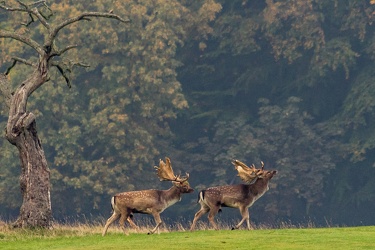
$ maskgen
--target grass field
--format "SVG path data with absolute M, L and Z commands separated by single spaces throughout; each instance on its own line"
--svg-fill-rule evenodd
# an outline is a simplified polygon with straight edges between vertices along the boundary
M 0 227 L 0 250 L 11 249 L 61 249 L 68 250 L 72 249 L 76 250 L 85 249 L 141 249 L 145 250 L 150 249 L 156 250 L 163 249 L 278 249 L 375 249 L 375 227 L 359 227 L 303 228 L 268 229 L 258 229 L 250 231 L 244 230 L 237 230 L 233 231 L 226 229 L 216 231 L 212 230 L 199 230 L 192 232 L 186 231 L 181 226 L 179 229 L 170 231 L 163 230 L 160 234 L 150 235 L 146 235 L 147 229 L 144 228 L 138 233 L 130 231 L 130 236 L 124 235 L 120 229 L 116 227 L 111 228 L 105 237 L 101 236 L 102 225 L 83 225 L 57 226 L 52 230 L 36 230 L 10 229 L 4 222 Z

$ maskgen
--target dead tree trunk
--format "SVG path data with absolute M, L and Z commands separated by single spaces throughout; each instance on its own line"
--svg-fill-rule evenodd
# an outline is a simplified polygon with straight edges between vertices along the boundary
M 19 151 L 21 166 L 20 185 L 23 201 L 18 219 L 14 224 L 15 227 L 39 227 L 50 228 L 52 221 L 52 215 L 50 193 L 50 173 L 42 146 L 37 134 L 35 118 L 32 113 L 26 113 L 23 119 L 21 116 L 19 122 L 22 123 L 25 119 L 26 123 L 22 125 L 22 130 L 15 142 L 15 144 Z
M 6 130 L 6 137 L 9 142 L 16 146 L 19 152 L 21 166 L 20 185 L 23 201 L 18 219 L 14 224 L 15 227 L 39 227 L 50 228 L 52 225 L 52 215 L 50 193 L 50 173 L 44 152 L 39 138 L 37 133 L 35 117 L 33 113 L 27 111 L 27 100 L 33 91 L 46 82 L 48 69 L 42 65 L 46 65 L 46 58 L 41 58 L 41 62 L 37 68 L 30 77 L 19 86 L 13 94 L 3 88 L 2 91 L 6 98 L 9 109 L 9 115 Z M 3 81 L 2 85 L 6 83 L 6 77 L 2 76 Z

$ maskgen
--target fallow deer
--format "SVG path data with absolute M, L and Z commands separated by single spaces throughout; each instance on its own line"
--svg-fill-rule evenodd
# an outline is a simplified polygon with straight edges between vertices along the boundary
M 256 169 L 254 164 L 250 167 L 239 161 L 236 160 L 232 162 L 238 172 L 238 176 L 245 182 L 249 184 L 242 184 L 213 187 L 203 190 L 199 194 L 199 202 L 201 206 L 200 210 L 195 215 L 190 230 L 194 230 L 197 222 L 202 215 L 208 213 L 208 219 L 211 224 L 217 231 L 218 227 L 214 220 L 215 215 L 221 210 L 221 207 L 225 207 L 238 208 L 242 216 L 242 220 L 234 227 L 231 229 L 238 229 L 243 223 L 245 220 L 247 223 L 247 227 L 250 231 L 250 226 L 249 209 L 254 203 L 258 199 L 269 189 L 268 184 L 270 179 L 275 175 L 277 171 L 268 171 L 264 170 L 264 163 L 261 162 L 262 166 L 261 169 Z
M 187 173 L 185 177 L 175 176 L 171 164 L 170 159 L 166 156 L 166 163 L 160 159 L 159 167 L 156 167 L 158 176 L 161 181 L 171 181 L 173 185 L 169 190 L 158 190 L 150 189 L 152 190 L 133 191 L 125 192 L 114 195 L 111 200 L 111 204 L 113 209 L 113 213 L 106 223 L 102 235 L 105 235 L 109 226 L 120 217 L 119 223 L 127 235 L 125 228 L 125 220 L 127 220 L 132 227 L 139 229 L 132 219 L 133 213 L 152 214 L 157 225 L 148 233 L 151 234 L 158 230 L 159 234 L 159 228 L 162 222 L 160 215 L 164 210 L 177 202 L 181 200 L 182 193 L 190 193 L 194 191 L 190 186 L 188 182 L 189 174 Z

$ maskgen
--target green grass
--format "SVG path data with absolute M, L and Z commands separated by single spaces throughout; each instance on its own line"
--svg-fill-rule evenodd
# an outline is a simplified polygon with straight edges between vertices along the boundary
M 299 229 L 295 228 L 277 229 L 259 229 L 250 231 L 244 230 L 239 230 L 233 231 L 225 229 L 216 231 L 212 230 L 200 230 L 192 232 L 180 230 L 169 232 L 165 230 L 160 234 L 148 235 L 144 232 L 140 233 L 130 232 L 129 236 L 124 235 L 118 228 L 113 227 L 105 237 L 100 235 L 101 226 L 81 226 L 63 226 L 58 227 L 53 230 L 21 230 L 23 229 L 12 230 L 6 227 L 0 227 L 0 250 L 11 249 L 61 249 L 68 250 L 72 249 L 76 250 L 85 249 L 142 249 L 144 250 L 151 249 L 155 250 L 160 249 L 213 249 L 332 249 L 336 250 L 351 249 L 375 249 L 375 227 L 351 227 L 329 228 L 309 228 Z

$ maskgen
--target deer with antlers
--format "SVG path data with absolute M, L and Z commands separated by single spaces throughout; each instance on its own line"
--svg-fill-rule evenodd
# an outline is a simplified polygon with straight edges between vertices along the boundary
M 164 210 L 177 202 L 181 200 L 182 193 L 190 193 L 194 191 L 190 186 L 188 182 L 189 175 L 187 172 L 185 177 L 176 176 L 174 175 L 170 160 L 167 156 L 166 161 L 160 160 L 159 167 L 155 166 L 160 181 L 170 181 L 174 184 L 169 190 L 153 190 L 132 191 L 120 193 L 113 196 L 111 200 L 111 204 L 113 209 L 113 213 L 106 223 L 102 235 L 105 235 L 109 226 L 120 217 L 119 222 L 125 233 L 128 234 L 125 229 L 125 220 L 128 221 L 131 226 L 138 229 L 137 225 L 133 222 L 132 217 L 134 213 L 152 214 L 157 225 L 148 234 L 152 234 L 159 230 L 159 228 L 162 222 L 160 215 Z
M 217 231 L 218 227 L 214 220 L 216 214 L 221 211 L 221 207 L 225 207 L 238 208 L 242 216 L 242 220 L 234 227 L 231 229 L 237 229 L 246 221 L 248 230 L 251 229 L 250 224 L 249 209 L 254 203 L 258 199 L 269 189 L 268 184 L 270 179 L 275 175 L 277 171 L 270 171 L 264 170 L 264 163 L 261 161 L 261 169 L 256 169 L 254 164 L 250 167 L 243 163 L 235 159 L 232 163 L 238 172 L 238 176 L 247 184 L 242 184 L 213 187 L 200 191 L 198 201 L 201 206 L 200 210 L 195 215 L 190 230 L 194 230 L 197 222 L 202 215 L 208 213 L 208 219 L 211 224 Z

